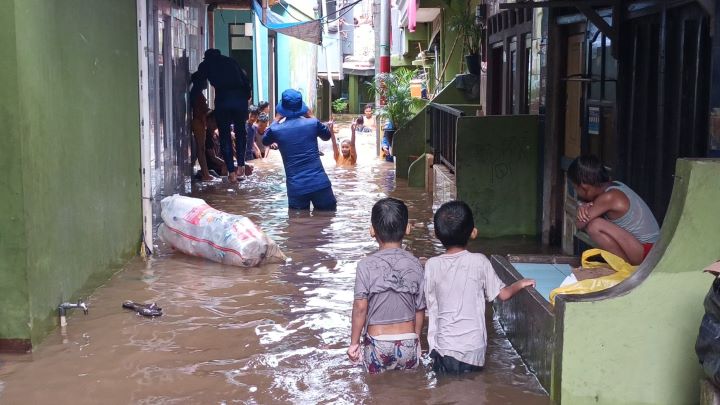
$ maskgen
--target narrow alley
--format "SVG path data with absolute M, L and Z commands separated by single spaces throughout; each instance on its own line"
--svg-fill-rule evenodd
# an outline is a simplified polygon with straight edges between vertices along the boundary
M 703 0 L 0 0 L 0 124 L 0 395 L 0 404 L 268 404 L 707 405 L 720 403 L 720 51 L 720 1 Z
M 66 337 L 58 329 L 26 357 L 0 357 L 0 404 L 34 403 L 75 404 L 112 403 L 161 404 L 181 403 L 312 404 L 403 403 L 547 404 L 549 398 L 502 334 L 497 322 L 490 321 L 488 359 L 484 372 L 462 380 L 437 381 L 426 365 L 413 372 L 389 373 L 379 378 L 365 374 L 360 366 L 353 366 L 346 357 L 356 262 L 378 248 L 369 233 L 371 205 L 384 196 L 394 196 L 408 203 L 413 232 L 406 241 L 408 249 L 418 256 L 432 257 L 442 250 L 428 227 L 433 212 L 428 194 L 395 181 L 393 165 L 374 157 L 374 141 L 368 134 L 358 140 L 359 165 L 355 168 L 335 168 L 329 142 L 323 142 L 325 165 L 338 198 L 338 213 L 288 213 L 282 164 L 277 150 L 255 165 L 257 173 L 233 188 L 226 182 L 195 184 L 191 195 L 205 199 L 212 207 L 249 217 L 274 239 L 290 259 L 286 264 L 247 268 L 226 266 L 160 248 L 161 253 L 145 262 L 138 257 L 89 297 L 90 314 L 75 313 L 69 318 Z M 164 316 L 150 320 L 120 308 L 124 300 L 155 302 L 164 310 Z

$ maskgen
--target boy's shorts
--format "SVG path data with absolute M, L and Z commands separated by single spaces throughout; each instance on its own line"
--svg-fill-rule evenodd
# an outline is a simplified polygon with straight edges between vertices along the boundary
M 643 248 L 643 260 L 645 259 L 654 245 L 654 243 L 644 243 L 642 244 Z
M 430 356 L 433 361 L 433 370 L 436 374 L 451 375 L 461 375 L 465 373 L 482 371 L 482 366 L 477 366 L 460 361 L 450 356 L 442 356 L 435 350 L 431 350 Z
M 403 333 L 405 334 L 371 336 L 365 334 L 363 352 L 363 363 L 366 371 L 372 374 L 381 373 L 388 370 L 407 370 L 416 368 L 419 364 L 419 353 L 420 345 L 418 336 L 414 333 Z

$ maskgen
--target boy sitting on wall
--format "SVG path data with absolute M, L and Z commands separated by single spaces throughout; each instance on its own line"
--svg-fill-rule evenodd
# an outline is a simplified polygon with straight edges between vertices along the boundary
M 628 186 L 618 181 L 611 181 L 608 173 L 600 159 L 593 155 L 584 155 L 575 159 L 568 168 L 567 177 L 574 187 L 579 200 L 585 202 L 578 207 L 576 224 L 578 229 L 585 230 L 598 248 L 611 252 L 633 265 L 640 265 L 659 237 L 659 226 L 647 204 Z

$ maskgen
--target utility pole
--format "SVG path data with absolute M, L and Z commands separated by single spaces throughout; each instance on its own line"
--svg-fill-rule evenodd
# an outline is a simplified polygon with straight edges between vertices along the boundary
M 268 0 L 262 0 L 262 16 L 261 20 L 263 25 L 267 25 L 267 16 Z
M 379 25 L 379 50 L 378 58 L 379 64 L 377 73 L 381 75 L 390 73 L 391 69 L 390 53 L 391 41 L 391 4 L 390 0 L 380 0 Z M 386 105 L 385 88 L 384 81 L 381 82 L 378 100 L 378 104 L 382 106 Z
M 381 0 L 380 5 L 380 20 L 379 24 L 380 30 L 380 43 L 379 48 L 380 73 L 390 73 L 391 23 L 391 4 L 390 0 Z
M 325 55 L 325 59 L 326 67 L 328 82 L 330 87 L 334 87 L 334 82 L 332 78 L 332 68 L 330 64 L 329 45 L 323 42 L 323 52 Z M 322 14 L 325 21 L 322 25 L 325 35 L 329 40 L 329 18 L 328 13 L 327 0 L 321 0 Z

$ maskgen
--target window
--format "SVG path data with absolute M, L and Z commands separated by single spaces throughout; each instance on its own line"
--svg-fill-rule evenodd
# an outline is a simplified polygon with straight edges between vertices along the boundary
M 253 45 L 252 35 L 253 33 L 253 23 L 234 23 L 229 25 L 230 47 L 231 50 L 253 50 Z

